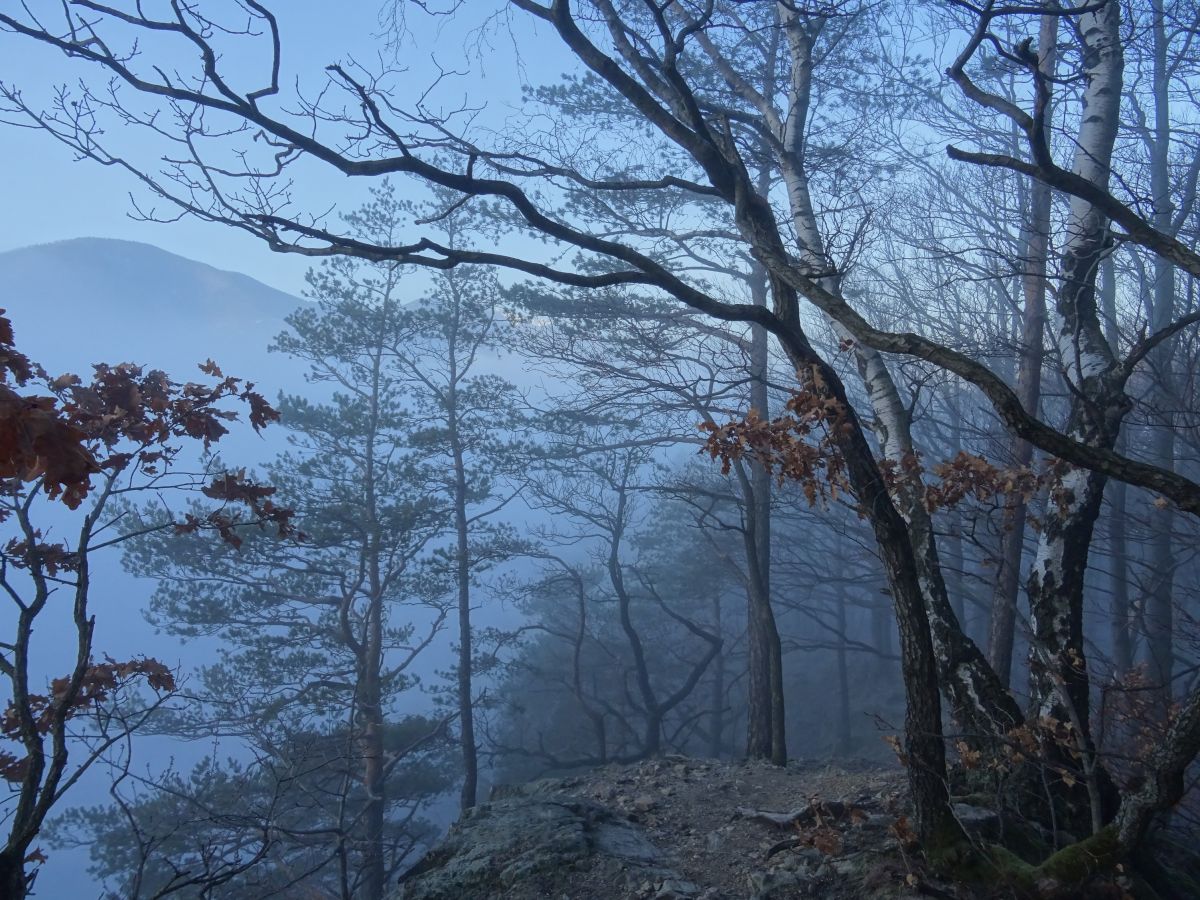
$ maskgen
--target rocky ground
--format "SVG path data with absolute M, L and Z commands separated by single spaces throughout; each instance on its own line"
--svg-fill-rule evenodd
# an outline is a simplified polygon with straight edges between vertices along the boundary
M 952 896 L 926 880 L 917 861 L 905 853 L 901 844 L 911 836 L 905 815 L 903 771 L 864 767 L 856 770 L 816 764 L 794 764 L 784 769 L 759 763 L 735 764 L 669 757 L 630 766 L 610 766 L 575 776 L 501 788 L 451 830 L 445 841 L 405 878 L 396 900 L 448 900 L 452 898 L 495 898 L 499 900 L 617 900 L 622 897 L 667 900 L 729 900 L 807 897 L 830 898 Z M 962 816 L 988 813 L 963 807 Z

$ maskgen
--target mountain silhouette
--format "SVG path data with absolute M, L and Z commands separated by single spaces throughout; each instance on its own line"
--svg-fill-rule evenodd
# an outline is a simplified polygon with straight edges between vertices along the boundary
M 267 345 L 283 327 L 284 317 L 303 301 L 242 274 L 221 270 L 144 243 L 102 238 L 79 238 L 0 252 L 0 308 L 6 308 L 15 326 L 17 347 L 55 374 L 65 371 L 85 372 L 93 362 L 133 362 L 165 371 L 177 381 L 197 377 L 196 365 L 211 357 L 229 374 L 269 384 L 280 363 L 266 354 Z

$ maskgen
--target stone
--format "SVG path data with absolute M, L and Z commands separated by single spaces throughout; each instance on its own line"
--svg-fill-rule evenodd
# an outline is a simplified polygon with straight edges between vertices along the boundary
M 583 797 L 547 797 L 544 787 L 536 784 L 505 792 L 504 798 L 471 808 L 436 847 L 404 875 L 391 900 L 461 900 L 465 898 L 487 898 L 540 874 L 558 873 L 589 863 L 602 862 L 605 869 L 634 889 L 638 895 L 661 900 L 689 900 L 699 894 L 701 889 L 666 866 L 661 853 L 639 828 L 621 814 Z
M 710 852 L 714 852 L 722 848 L 726 842 L 726 836 L 723 829 L 717 829 L 707 834 L 705 838 L 705 849 Z
M 818 869 L 825 861 L 825 855 L 819 850 L 813 847 L 802 847 L 793 852 L 793 857 L 799 865 L 809 869 Z
M 995 810 L 964 803 L 955 803 L 952 808 L 955 818 L 966 832 L 973 836 L 991 838 L 998 838 L 1001 830 L 1001 824 L 999 815 Z
M 657 891 L 653 896 L 655 900 L 692 900 L 700 895 L 701 889 L 692 882 L 679 878 L 667 877 L 657 886 Z
M 783 869 L 751 873 L 749 877 L 749 900 L 782 900 L 782 898 L 796 896 L 797 892 L 811 884 L 811 880 L 800 873 Z

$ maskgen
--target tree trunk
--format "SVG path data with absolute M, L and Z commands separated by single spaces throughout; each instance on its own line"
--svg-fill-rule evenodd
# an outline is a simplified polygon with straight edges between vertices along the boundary
M 951 715 L 970 742 L 987 741 L 1000 737 L 1023 720 L 1020 708 L 988 664 L 979 648 L 966 636 L 951 603 L 939 555 L 932 519 L 924 503 L 924 485 L 919 474 L 908 464 L 915 459 L 910 418 L 880 353 L 857 344 L 855 350 L 859 373 L 868 390 L 876 416 L 875 431 L 885 457 L 895 463 L 898 476 L 896 506 L 903 519 L 921 591 L 924 596 L 941 690 L 947 695 Z
M 1165 737 L 1152 755 L 1146 778 L 1141 788 L 1125 798 L 1117 818 L 1118 835 L 1123 846 L 1130 852 L 1136 851 L 1145 838 L 1156 815 L 1170 809 L 1182 798 L 1185 785 L 1184 774 L 1200 752 L 1200 691 L 1194 691 L 1187 699 L 1168 729 Z
M 618 600 L 619 620 L 634 659 L 635 677 L 646 721 L 639 756 L 656 756 L 661 752 L 662 710 L 657 698 L 650 675 L 642 642 L 632 621 L 631 609 L 632 600 L 625 585 L 620 562 L 620 547 L 626 520 L 628 499 L 626 494 L 628 471 L 627 467 L 619 486 L 617 506 L 612 515 L 613 527 L 611 536 L 607 566 L 610 581 Z
M 931 628 L 940 683 L 950 702 L 951 714 L 970 736 L 997 737 L 1022 720 L 1019 708 L 975 644 L 964 633 L 954 612 L 939 562 L 932 521 L 924 504 L 924 490 L 919 475 L 912 474 L 909 463 L 914 459 L 910 417 L 881 354 L 855 342 L 855 359 L 875 416 L 872 425 L 884 456 L 895 463 L 901 475 L 898 505 L 927 608 L 925 619 Z M 780 13 L 789 46 L 793 72 L 790 96 L 793 104 L 781 141 L 783 148 L 780 161 L 801 261 L 816 272 L 832 271 L 816 217 L 805 167 L 804 127 L 807 120 L 812 62 L 812 37 L 796 12 L 782 9 Z M 835 295 L 841 292 L 837 277 L 820 278 L 821 285 Z M 835 332 L 845 339 L 853 337 L 835 321 Z
M 797 322 L 784 347 L 799 373 L 813 373 L 805 387 L 834 400 L 843 417 L 830 428 L 845 463 L 850 486 L 871 526 L 887 574 L 896 613 L 906 697 L 904 752 L 919 838 L 931 849 L 963 839 L 949 806 L 937 665 L 921 577 L 906 523 L 897 510 L 861 425 L 846 396 L 844 386 L 836 372 L 815 353 Z M 794 310 L 794 297 L 786 296 L 788 289 L 780 284 L 777 289 L 785 295 L 775 307 Z
M 873 460 L 848 460 L 857 495 L 870 511 L 869 516 L 888 575 L 896 605 L 903 675 L 906 688 L 905 751 L 918 833 L 926 847 L 932 849 L 958 839 L 960 835 L 949 808 L 937 667 L 924 598 L 904 523 L 888 498 L 882 478 L 873 478 L 871 470 L 878 471 Z M 867 449 L 863 440 L 863 447 L 852 454 L 857 456 Z
M 1120 679 L 1132 669 L 1133 659 L 1131 609 L 1129 595 L 1129 574 L 1126 526 L 1128 487 L 1124 482 L 1117 481 L 1110 485 L 1107 493 L 1111 509 L 1108 527 L 1111 596 L 1110 601 L 1110 632 L 1114 677 Z M 1100 296 L 1106 331 L 1110 345 L 1116 354 L 1119 343 L 1117 324 L 1115 267 L 1111 255 L 1101 262 Z M 1123 431 L 1117 436 L 1116 451 L 1128 456 L 1128 435 Z
M 844 594 L 838 592 L 836 603 L 836 623 L 841 640 L 835 652 L 836 669 L 838 680 L 838 710 L 834 748 L 835 756 L 846 756 L 851 752 L 852 738 L 850 714 L 850 693 L 849 674 L 845 638 L 847 631 L 846 600 Z
M 1170 505 L 1153 513 L 1150 558 L 1153 587 L 1147 602 L 1145 619 L 1149 676 L 1158 693 L 1158 714 L 1164 722 L 1171 706 L 1174 659 L 1174 623 L 1173 594 L 1175 561 L 1172 544 L 1174 509 Z M 1152 222 L 1162 233 L 1175 234 L 1170 178 L 1171 127 L 1166 18 L 1162 0 L 1152 0 L 1154 137 L 1151 143 L 1151 184 L 1153 196 Z M 1151 352 L 1149 361 L 1153 386 L 1151 406 L 1154 417 L 1148 461 L 1172 472 L 1175 467 L 1175 394 L 1173 372 L 1175 340 L 1166 340 Z M 1161 330 L 1173 322 L 1175 310 L 1175 266 L 1157 254 L 1154 258 L 1151 322 L 1151 331 Z
M 769 655 L 770 633 L 769 624 L 765 620 L 762 600 L 753 586 L 747 591 L 748 609 L 748 631 L 747 723 L 746 750 L 747 758 L 769 760 L 772 752 L 771 680 L 771 671 Z
M 10 848 L 0 853 L 0 896 L 8 900 L 22 900 L 27 896 L 28 884 L 26 879 L 24 863 L 25 848 Z
M 710 709 L 710 732 L 708 753 L 711 758 L 716 759 L 724 758 L 723 738 L 725 729 L 725 654 L 723 650 L 714 658 L 714 663 Z M 713 622 L 716 633 L 723 633 L 721 600 L 719 592 L 713 595 Z
M 447 395 L 449 434 L 452 452 L 454 476 L 454 507 L 456 542 L 455 574 L 457 589 L 457 606 L 459 633 L 459 644 L 457 677 L 461 752 L 464 770 L 460 801 L 463 811 L 472 807 L 477 803 L 478 774 L 478 757 L 474 730 L 473 675 L 469 541 L 469 528 L 467 516 L 467 488 L 464 455 L 457 425 L 456 389 L 452 383 Z
M 1078 746 L 1064 747 L 1048 740 L 1042 750 L 1050 765 L 1076 766 L 1075 756 L 1094 760 L 1090 728 L 1090 694 L 1083 634 L 1084 581 L 1090 548 L 1107 478 L 1095 471 L 1067 468 L 1051 489 L 1028 588 L 1031 614 L 1030 685 L 1034 715 L 1076 726 Z M 1074 397 L 1065 432 L 1080 443 L 1112 449 L 1130 404 L 1124 390 L 1124 375 L 1104 333 L 1097 307 L 1096 276 L 1108 241 L 1107 218 L 1089 203 L 1073 197 L 1061 260 L 1061 282 L 1056 300 L 1059 350 Z M 1118 3 L 1110 3 L 1079 18 L 1086 83 L 1074 167 L 1077 175 L 1106 190 L 1111 156 L 1118 126 L 1123 68 Z M 1102 766 L 1095 762 L 1104 808 L 1099 811 L 1080 783 L 1054 791 L 1067 803 L 1067 818 L 1095 821 L 1112 816 L 1116 791 Z
M 1041 391 L 1041 372 L 1044 358 L 1043 345 L 1046 316 L 1048 244 L 1051 210 L 1051 192 L 1049 186 L 1034 179 L 1030 189 L 1029 210 L 1022 237 L 1022 285 L 1023 302 L 1021 336 L 1016 384 L 1016 392 L 1023 407 L 1032 414 L 1037 415 Z M 1006 501 L 1003 519 L 998 577 L 992 599 L 992 614 L 989 631 L 988 659 L 1000 681 L 1010 687 L 1017 601 L 1020 586 L 1027 504 L 1022 492 L 1013 492 Z M 1042 16 L 1039 34 L 1039 70 L 1048 80 L 1055 75 L 1059 15 Z M 1012 441 L 1010 451 L 1012 466 L 1027 467 L 1032 461 L 1032 445 L 1018 438 Z M 1047 110 L 1044 131 L 1048 142 L 1051 117 Z
M 387 891 L 384 834 L 386 807 L 383 692 L 382 687 L 384 621 L 383 598 L 384 591 L 382 534 L 378 514 L 376 442 L 379 438 L 382 367 L 381 353 L 373 356 L 367 448 L 363 477 L 366 505 L 366 529 L 365 562 L 369 595 L 364 617 L 362 640 L 356 644 L 349 633 L 345 635 L 347 645 L 355 648 L 358 668 L 357 711 L 362 759 L 362 786 L 365 797 L 362 825 L 362 864 L 366 900 L 382 900 Z
M 375 596 L 372 600 L 367 627 L 367 640 L 364 645 L 366 666 L 360 686 L 362 725 L 363 787 L 367 802 L 363 817 L 364 836 L 363 845 L 364 897 L 368 900 L 383 900 L 387 890 L 384 847 L 384 831 L 386 804 L 385 769 L 383 734 L 382 694 L 380 679 L 382 636 L 381 598 Z
M 895 630 L 893 618 L 890 614 L 890 609 L 886 604 L 877 601 L 871 604 L 870 615 L 871 643 L 878 652 L 876 670 L 879 675 L 891 674 L 892 668 L 891 661 L 886 658 L 893 654 L 893 637 Z
M 747 718 L 747 758 L 769 760 L 776 765 L 787 765 L 785 705 L 783 686 L 782 648 L 771 600 L 771 500 L 773 489 L 771 475 L 763 465 L 752 461 L 748 479 L 740 471 L 747 521 L 743 533 L 746 554 L 747 576 L 749 665 Z M 770 416 L 768 387 L 769 337 L 763 327 L 751 326 L 750 409 L 765 420 Z M 751 297 L 755 305 L 766 307 L 768 300 L 768 281 L 765 268 L 755 263 L 750 276 Z M 760 178 L 760 189 L 766 179 Z
M 1127 485 L 1122 482 L 1115 482 L 1109 491 L 1111 510 L 1108 533 L 1110 562 L 1110 623 L 1111 649 L 1114 678 L 1121 679 L 1133 668 L 1133 653 L 1131 629 L 1131 611 L 1128 585 L 1129 573 L 1125 518 L 1127 514 Z M 1125 441 L 1119 440 L 1116 448 L 1119 453 L 1126 454 Z
M 1051 492 L 1029 584 L 1033 646 L 1031 650 L 1031 689 L 1036 713 L 1065 721 L 1077 716 L 1087 740 L 1090 706 L 1083 638 L 1083 588 L 1088 555 L 1107 477 L 1093 471 L 1068 469 Z M 1088 202 L 1073 198 L 1061 266 L 1062 281 L 1057 298 L 1060 354 L 1076 393 L 1066 431 L 1078 441 L 1111 450 L 1129 405 L 1119 367 L 1105 336 L 1097 312 L 1096 279 L 1107 238 L 1107 219 Z M 1107 187 L 1111 155 L 1117 130 L 1122 78 L 1118 4 L 1112 3 L 1080 17 L 1087 82 L 1075 164 L 1076 173 L 1103 188 Z
M 968 617 L 971 611 L 966 604 L 966 559 L 963 551 L 962 534 L 963 515 L 960 509 L 954 508 L 946 512 L 947 529 L 944 535 L 947 563 L 943 570 L 951 603 L 951 608 L 965 636 L 971 640 L 971 630 L 969 626 Z M 956 445 L 953 449 L 953 455 L 957 455 L 959 449 Z

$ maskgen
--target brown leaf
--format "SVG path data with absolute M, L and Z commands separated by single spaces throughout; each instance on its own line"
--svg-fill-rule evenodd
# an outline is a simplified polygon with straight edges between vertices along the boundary
M 54 499 L 60 495 L 69 507 L 76 508 L 90 488 L 90 476 L 101 470 L 92 453 L 84 445 L 87 434 L 67 421 L 52 397 L 22 397 L 7 387 L 0 385 L 0 478 L 13 478 L 30 481 L 41 478 L 47 493 Z
M 830 856 L 837 856 L 841 854 L 843 848 L 842 837 L 838 831 L 830 827 L 821 827 L 814 830 L 811 835 L 811 845 L 825 855 Z
M 0 308 L 0 384 L 7 383 L 9 373 L 17 385 L 22 385 L 34 376 L 34 367 L 26 357 L 14 349 L 14 333 L 11 322 L 4 314 L 5 310 Z
M 896 735 L 884 735 L 882 738 L 891 748 L 896 755 L 902 766 L 907 767 L 908 763 L 907 755 L 904 751 L 900 738 Z
M 891 831 L 900 842 L 902 846 L 908 847 L 918 842 L 918 836 L 908 820 L 907 816 L 901 815 L 890 827 Z

